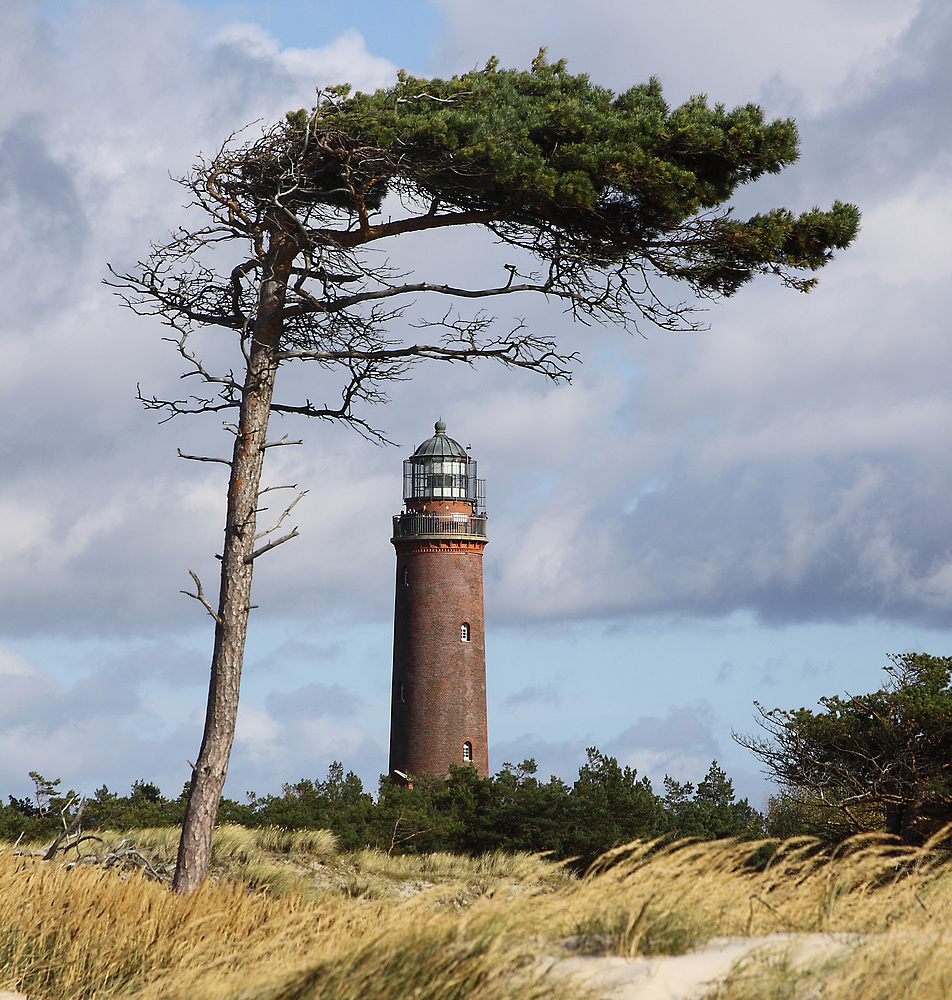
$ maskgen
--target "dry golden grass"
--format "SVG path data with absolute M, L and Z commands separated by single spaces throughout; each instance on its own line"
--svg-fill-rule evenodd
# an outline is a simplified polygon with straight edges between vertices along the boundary
M 143 878 L 16 857 L 8 847 L 0 855 L 0 988 L 18 989 L 39 1000 L 125 997 L 146 1000 L 366 1000 L 411 997 L 421 1000 L 537 1000 L 572 996 L 572 984 L 545 972 L 536 958 L 571 948 L 621 955 L 678 953 L 717 936 L 755 936 L 786 932 L 848 932 L 858 942 L 821 970 L 797 968 L 776 955 L 750 960 L 713 994 L 720 1000 L 764 1000 L 813 996 L 822 981 L 824 1000 L 947 999 L 952 993 L 952 870 L 935 846 L 910 851 L 875 838 L 852 841 L 832 859 L 821 858 L 813 841 L 785 841 L 765 865 L 765 845 L 717 843 L 656 847 L 637 845 L 615 852 L 584 879 L 572 879 L 538 858 L 496 856 L 472 860 L 442 856 L 390 859 L 372 852 L 331 857 L 327 840 L 294 841 L 294 835 L 264 831 L 243 831 L 228 842 L 245 864 L 257 864 L 269 849 L 274 863 L 312 850 L 329 865 L 357 865 L 368 879 L 389 880 L 396 889 L 354 896 L 347 888 L 324 891 L 318 899 L 249 891 L 246 884 L 219 879 L 189 898 L 175 897 L 166 886 Z M 406 884 L 429 886 L 404 899 Z
M 479 1000 L 532 1000 L 553 994 L 545 977 L 527 971 L 530 943 L 515 931 L 514 916 L 501 907 L 476 910 L 459 905 L 458 891 L 431 890 L 403 902 L 329 895 L 320 902 L 250 892 L 241 883 L 210 883 L 192 897 L 175 897 L 164 884 L 87 867 L 67 868 L 14 854 L 8 848 L 0 856 L 0 986 L 44 999 L 136 996 L 144 998 L 285 997 L 357 998 L 411 996 L 425 1000 L 464 995 Z
M 822 996 L 822 1000 L 947 1000 L 952 994 L 952 953 L 947 928 L 942 931 L 918 932 L 913 935 L 892 930 L 876 935 L 833 959 L 803 968 L 791 965 L 782 955 L 762 956 L 743 964 L 719 987 L 710 991 L 706 1000 L 810 1000 Z
M 215 829 L 213 837 L 213 858 L 220 862 L 238 863 L 264 860 L 268 854 L 306 853 L 320 860 L 336 856 L 338 852 L 337 839 L 329 830 L 287 830 L 275 827 L 256 828 L 252 829 L 233 824 L 221 824 Z M 137 830 L 127 835 L 139 846 L 159 851 L 170 860 L 175 858 L 181 831 L 178 826 Z M 104 836 L 108 840 L 111 835 L 107 832 Z
M 818 843 L 810 838 L 797 838 L 778 844 L 768 863 L 763 861 L 772 842 L 668 844 L 659 850 L 650 844 L 637 844 L 608 853 L 580 884 L 561 913 L 546 914 L 547 900 L 539 903 L 541 919 L 559 924 L 557 934 L 577 935 L 583 947 L 586 942 L 620 955 L 678 953 L 714 936 L 758 936 L 784 932 L 846 932 L 867 934 L 885 931 L 897 923 L 919 927 L 935 917 L 952 922 L 952 869 L 944 864 L 948 852 L 898 847 L 885 837 L 870 836 L 851 839 L 830 858 L 820 853 Z
M 539 860 L 530 855 L 494 852 L 475 858 L 444 853 L 390 856 L 372 849 L 340 853 L 334 834 L 326 830 L 289 831 L 274 827 L 251 829 L 224 823 L 214 831 L 210 872 L 213 879 L 235 881 L 275 895 L 295 894 L 306 899 L 320 899 L 329 893 L 362 898 L 405 898 L 433 885 L 462 883 L 470 887 L 470 895 L 486 891 L 503 878 L 512 881 L 536 877 L 540 870 Z M 138 830 L 124 835 L 107 831 L 101 835 L 108 845 L 129 837 L 158 869 L 170 874 L 174 867 L 180 829 L 168 827 Z M 569 876 L 557 866 L 544 865 L 545 877 L 555 881 L 565 881 Z

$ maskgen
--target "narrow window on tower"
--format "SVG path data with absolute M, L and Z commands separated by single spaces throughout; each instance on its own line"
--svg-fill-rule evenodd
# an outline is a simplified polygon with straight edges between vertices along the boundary
M 469 642 L 471 639 L 471 632 L 470 625 L 467 621 L 461 624 L 460 630 L 461 640 L 463 642 Z
M 408 576 L 408 567 L 404 567 L 403 574 L 403 585 L 407 587 L 409 583 Z
M 471 742 L 467 741 L 463 743 L 463 761 L 466 763 L 472 762 L 473 756 L 473 750 Z
M 400 683 L 398 687 L 398 701 L 402 703 L 406 700 L 405 696 L 406 694 L 405 683 Z

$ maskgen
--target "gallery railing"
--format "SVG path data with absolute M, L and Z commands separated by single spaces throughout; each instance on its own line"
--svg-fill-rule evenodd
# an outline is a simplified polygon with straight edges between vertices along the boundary
M 427 536 L 448 537 L 467 537 L 486 538 L 486 515 L 446 514 L 439 515 L 419 512 L 407 512 L 393 516 L 393 534 L 394 538 Z

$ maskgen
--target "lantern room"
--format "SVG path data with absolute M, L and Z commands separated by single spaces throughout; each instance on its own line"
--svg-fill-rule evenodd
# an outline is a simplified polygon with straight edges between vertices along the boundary
M 404 462 L 404 499 L 408 510 L 426 510 L 444 506 L 449 501 L 453 507 L 462 502 L 475 514 L 483 513 L 484 505 L 484 481 L 477 479 L 477 463 L 471 459 L 466 449 L 456 441 L 446 435 L 446 424 L 442 421 L 436 421 L 434 435 L 419 445 L 411 457 Z

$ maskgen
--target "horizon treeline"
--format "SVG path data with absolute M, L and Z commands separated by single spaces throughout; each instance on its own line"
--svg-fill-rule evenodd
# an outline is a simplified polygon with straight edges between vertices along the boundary
M 322 828 L 333 831 L 343 851 L 370 847 L 399 854 L 445 852 L 476 855 L 495 850 L 542 852 L 587 863 L 606 850 L 632 840 L 665 836 L 710 839 L 764 836 L 763 816 L 744 799 L 737 801 L 731 780 L 715 761 L 699 784 L 664 778 L 664 794 L 656 794 L 648 778 L 591 747 L 572 785 L 552 775 L 546 783 L 536 778 L 536 763 L 530 758 L 517 765 L 506 763 L 496 775 L 482 779 L 472 766 L 454 766 L 446 777 L 423 776 L 409 789 L 382 776 L 376 797 L 365 790 L 359 777 L 335 760 L 323 781 L 307 778 L 284 786 L 282 794 L 259 796 L 250 791 L 244 803 L 223 797 L 217 820 L 252 827 L 274 826 L 290 829 Z M 84 801 L 82 830 L 126 830 L 182 824 L 186 790 L 177 799 L 167 799 L 155 784 L 139 779 L 124 797 L 103 786 Z M 54 836 L 63 829 L 63 815 L 74 814 L 82 796 L 59 790 L 60 781 L 31 772 L 37 789 L 36 800 L 8 796 L 9 804 L 0 806 L 0 838 L 33 840 Z

